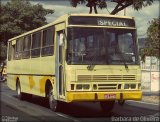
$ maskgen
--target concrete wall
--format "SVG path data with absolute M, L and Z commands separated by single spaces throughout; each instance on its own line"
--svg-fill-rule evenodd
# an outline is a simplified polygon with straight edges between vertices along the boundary
M 151 57 L 147 56 L 145 60 L 145 62 L 143 62 L 141 61 L 142 77 L 142 89 L 143 91 L 152 92 L 156 92 L 160 91 L 159 84 L 160 86 L 160 72 L 159 63 L 160 63 L 159 59 L 155 58 L 156 57 Z

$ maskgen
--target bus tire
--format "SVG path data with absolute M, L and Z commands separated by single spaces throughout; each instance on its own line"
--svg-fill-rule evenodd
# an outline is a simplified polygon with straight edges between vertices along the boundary
M 17 82 L 16 86 L 17 96 L 19 100 L 24 100 L 25 98 L 25 94 L 21 92 L 21 89 L 20 82 Z
M 60 101 L 57 101 L 54 97 L 53 89 L 50 85 L 49 92 L 48 98 L 49 96 L 48 100 L 49 98 L 49 106 L 52 111 L 56 111 L 55 112 L 60 110 Z
M 125 101 L 126 100 L 118 100 L 118 104 L 122 106 L 124 105 Z
M 103 112 L 108 113 L 110 113 L 112 110 L 114 106 L 115 102 L 116 101 L 102 101 L 100 102 L 101 110 L 102 108 Z

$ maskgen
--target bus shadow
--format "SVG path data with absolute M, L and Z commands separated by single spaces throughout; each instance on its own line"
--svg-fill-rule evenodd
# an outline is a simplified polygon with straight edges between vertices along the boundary
M 58 113 L 64 114 L 69 116 L 81 118 L 84 117 L 94 118 L 105 117 L 105 118 L 108 117 L 115 116 L 115 114 L 111 112 L 112 113 L 104 113 L 101 109 L 98 103 L 86 102 L 77 103 L 79 102 L 75 103 L 77 102 L 73 103 L 63 103 L 62 107 L 61 108 L 59 112 L 58 110 Z M 44 107 L 48 109 L 49 109 L 48 101 L 44 98 L 43 97 L 33 96 L 32 99 L 28 99 L 24 101 L 37 105 Z M 16 97 L 18 100 L 17 96 L 13 96 Z
M 107 114 L 102 111 L 99 105 L 100 104 L 94 103 L 85 102 L 83 103 L 70 103 L 66 104 L 64 108 L 66 108 L 60 111 L 70 116 L 82 118 L 80 117 L 83 117 L 95 118 L 102 117 L 110 117 L 114 115 L 111 113 L 109 113 Z

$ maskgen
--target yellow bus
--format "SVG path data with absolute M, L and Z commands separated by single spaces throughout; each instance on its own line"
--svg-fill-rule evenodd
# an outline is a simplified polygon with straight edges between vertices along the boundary
M 129 17 L 98 14 L 68 14 L 58 18 L 58 19 L 51 23 L 13 38 L 8 41 L 7 78 L 7 83 L 10 88 L 17 91 L 19 99 L 24 99 L 32 95 L 36 95 L 48 98 L 49 107 L 54 111 L 58 111 L 64 103 L 75 102 L 99 102 L 103 111 L 107 112 L 111 111 L 116 101 L 133 100 L 141 100 L 142 95 L 141 86 L 141 74 L 139 61 L 137 39 L 135 22 L 133 17 Z

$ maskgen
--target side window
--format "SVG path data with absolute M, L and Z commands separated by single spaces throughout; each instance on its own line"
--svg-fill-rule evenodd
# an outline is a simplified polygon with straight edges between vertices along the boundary
M 52 27 L 49 28 L 43 31 L 43 35 L 42 46 L 42 50 L 41 55 L 44 56 L 53 55 L 54 51 L 54 46 L 53 48 L 54 44 L 54 28 Z
M 23 36 L 22 38 L 17 39 L 16 44 L 16 48 L 15 59 L 21 59 L 23 46 L 23 38 L 24 40 Z
M 41 32 L 36 32 L 38 33 L 34 33 L 32 36 L 32 46 L 31 53 L 31 57 L 39 57 L 40 56 L 40 52 L 41 38 Z
M 24 37 L 23 46 L 23 52 L 22 57 L 25 58 L 29 58 L 30 57 L 30 53 L 31 39 L 31 35 L 27 35 L 29 36 Z

